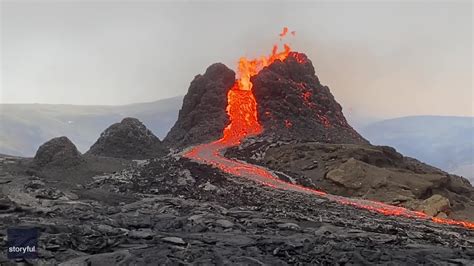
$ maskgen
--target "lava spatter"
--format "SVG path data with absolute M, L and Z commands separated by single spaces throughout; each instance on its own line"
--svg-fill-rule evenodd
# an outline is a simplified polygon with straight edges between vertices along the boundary
M 223 152 L 228 148 L 239 144 L 244 138 L 254 135 L 258 135 L 264 131 L 258 119 L 256 99 L 252 91 L 251 77 L 255 76 L 265 67 L 278 60 L 283 60 L 293 54 L 299 63 L 305 63 L 305 58 L 300 56 L 296 53 L 292 53 L 289 45 L 285 44 L 282 51 L 278 51 L 278 46 L 274 44 L 271 55 L 254 59 L 240 58 L 237 71 L 237 79 L 227 95 L 228 103 L 226 110 L 230 120 L 229 125 L 224 129 L 222 138 L 213 142 L 196 146 L 186 152 L 183 156 L 201 163 L 212 165 L 227 173 L 249 179 L 272 188 L 300 192 L 324 197 L 342 204 L 352 206 L 390 216 L 399 216 L 417 219 L 430 220 L 436 223 L 462 226 L 474 230 L 474 223 L 441 218 L 431 217 L 421 212 L 408 210 L 408 209 L 368 200 L 346 198 L 341 196 L 331 195 L 324 192 L 282 181 L 270 171 L 262 167 L 224 157 Z M 323 116 L 317 117 L 325 127 L 330 127 L 329 121 Z M 289 29 L 285 27 L 280 35 L 281 38 L 285 37 Z M 312 95 L 303 95 L 309 99 Z M 287 128 L 292 126 L 287 122 Z
M 257 109 L 257 103 L 252 91 L 253 85 L 250 80 L 252 76 L 254 76 L 260 72 L 260 70 L 277 60 L 283 60 L 288 57 L 291 51 L 290 45 L 285 44 L 283 51 L 278 51 L 278 46 L 274 45 L 272 52 L 269 56 L 265 56 L 255 59 L 248 59 L 244 57 L 240 58 L 238 65 L 237 76 L 238 78 L 228 93 L 228 100 L 227 113 L 230 119 L 230 124 L 224 129 L 223 138 L 219 141 L 231 145 L 239 144 L 241 140 L 250 135 L 256 135 L 262 132 L 262 127 L 258 120 Z

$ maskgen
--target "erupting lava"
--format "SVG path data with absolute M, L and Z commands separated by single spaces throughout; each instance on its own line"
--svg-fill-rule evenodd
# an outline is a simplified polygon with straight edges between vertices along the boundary
M 257 104 L 252 91 L 253 86 L 250 80 L 251 77 L 257 74 L 264 67 L 269 65 L 278 59 L 282 61 L 287 58 L 290 53 L 291 49 L 289 45 L 285 44 L 283 52 L 278 52 L 278 46 L 274 44 L 271 56 L 267 57 L 263 56 L 257 59 L 250 60 L 244 57 L 240 58 L 237 72 L 238 78 L 228 93 L 228 101 L 227 112 L 230 118 L 230 124 L 224 129 L 223 138 L 219 141 L 231 145 L 235 145 L 239 144 L 241 140 L 250 135 L 256 135 L 262 132 L 262 127 L 258 121 L 257 110 Z
M 264 130 L 259 122 L 257 112 L 257 103 L 252 91 L 253 84 L 250 82 L 251 77 L 256 75 L 265 67 L 277 60 L 283 60 L 292 55 L 290 46 L 284 43 L 284 49 L 280 53 L 278 50 L 278 45 L 274 45 L 272 52 L 269 56 L 263 56 L 259 58 L 250 60 L 244 57 L 240 58 L 238 65 L 237 79 L 227 95 L 228 99 L 227 112 L 230 119 L 230 123 L 224 130 L 222 138 L 213 142 L 196 146 L 186 152 L 183 156 L 198 162 L 212 165 L 227 173 L 249 179 L 273 188 L 293 191 L 311 194 L 326 198 L 344 204 L 390 216 L 401 216 L 411 218 L 430 220 L 436 223 L 462 226 L 470 229 L 474 229 L 474 223 L 441 218 L 431 217 L 421 212 L 413 211 L 404 208 L 368 200 L 346 198 L 341 196 L 331 195 L 324 192 L 282 181 L 278 177 L 268 170 L 262 167 L 239 161 L 229 159 L 223 156 L 223 151 L 228 148 L 239 144 L 244 139 L 249 136 L 260 134 Z M 289 29 L 285 27 L 279 35 L 281 38 L 285 37 Z M 290 34 L 295 35 L 293 30 Z

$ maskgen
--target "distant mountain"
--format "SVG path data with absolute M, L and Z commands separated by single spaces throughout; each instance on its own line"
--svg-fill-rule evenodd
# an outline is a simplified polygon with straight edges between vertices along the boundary
M 144 123 L 154 134 L 163 139 L 176 120 L 182 103 L 182 96 L 146 103 L 142 103 L 119 106 L 89 106 L 42 104 L 0 104 L 0 153 L 21 156 L 33 156 L 40 145 L 53 137 L 66 136 L 71 139 L 81 152 L 85 152 L 98 138 L 101 132 L 114 123 L 120 122 L 125 117 L 135 117 Z
M 449 172 L 461 175 L 469 179 L 474 183 L 474 117 L 432 116 L 412 116 L 386 120 L 373 123 L 365 127 L 361 131 L 362 135 L 374 144 L 394 146 L 399 152 L 405 155 L 416 158 L 422 161 L 440 168 Z

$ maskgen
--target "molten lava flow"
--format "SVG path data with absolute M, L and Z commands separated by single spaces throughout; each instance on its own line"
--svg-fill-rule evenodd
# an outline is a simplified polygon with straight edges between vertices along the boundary
M 216 167 L 227 173 L 237 176 L 246 178 L 272 188 L 293 191 L 315 195 L 346 205 L 352 206 L 390 216 L 400 216 L 410 218 L 430 220 L 436 223 L 462 226 L 467 228 L 474 229 L 474 223 L 431 217 L 423 213 L 374 201 L 346 198 L 341 196 L 331 195 L 324 192 L 282 181 L 273 173 L 262 167 L 239 161 L 229 159 L 223 156 L 223 151 L 228 148 L 239 144 L 245 137 L 262 133 L 263 129 L 258 120 L 257 109 L 257 103 L 252 91 L 251 77 L 259 73 L 261 69 L 277 60 L 284 60 L 290 55 L 291 47 L 285 44 L 283 51 L 278 52 L 278 46 L 274 45 L 271 55 L 250 60 L 244 57 L 239 60 L 237 75 L 238 78 L 228 93 L 228 104 L 226 110 L 230 119 L 230 123 L 224 130 L 222 138 L 214 142 L 195 146 L 184 154 L 187 158 Z M 298 63 L 305 63 L 304 59 L 293 53 Z M 289 29 L 285 27 L 279 37 L 284 37 Z M 325 119 L 320 117 L 323 126 L 330 126 Z M 287 127 L 292 127 L 291 121 L 287 121 Z
M 224 130 L 223 137 L 220 142 L 226 143 L 231 146 L 239 144 L 241 140 L 250 135 L 256 135 L 262 132 L 262 127 L 258 121 L 257 108 L 257 103 L 252 91 L 253 84 L 250 79 L 261 71 L 260 70 L 277 60 L 283 60 L 288 57 L 291 51 L 290 45 L 284 44 L 284 51 L 278 52 L 278 45 L 274 45 L 271 55 L 267 57 L 263 56 L 259 58 L 250 60 L 244 57 L 240 58 L 238 66 L 237 76 L 238 78 L 227 94 L 228 104 L 226 109 L 230 119 L 230 123 Z

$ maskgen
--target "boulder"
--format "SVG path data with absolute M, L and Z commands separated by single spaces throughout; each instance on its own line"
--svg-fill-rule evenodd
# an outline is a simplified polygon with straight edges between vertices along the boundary
M 449 213 L 450 205 L 450 200 L 438 194 L 436 194 L 421 202 L 421 203 L 417 209 L 431 216 L 436 216 L 441 213 L 443 214 L 440 214 L 444 217 L 445 213 Z

